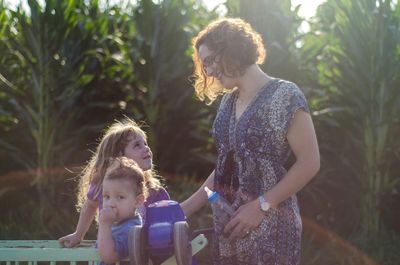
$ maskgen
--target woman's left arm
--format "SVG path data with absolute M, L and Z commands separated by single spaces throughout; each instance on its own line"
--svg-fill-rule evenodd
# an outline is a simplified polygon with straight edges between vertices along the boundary
M 300 190 L 315 176 L 319 169 L 320 165 L 320 160 L 317 140 L 314 128 L 310 114 L 301 110 L 296 112 L 288 131 L 287 138 L 289 145 L 295 156 L 296 160 L 292 167 L 288 170 L 287 174 L 271 189 L 264 193 L 265 198 L 271 207 L 275 207 L 288 198 Z M 258 198 L 238 208 L 234 216 L 225 228 L 225 232 L 231 232 L 231 238 L 239 238 L 244 236 L 246 232 L 255 228 L 260 224 L 264 216 L 264 212 L 261 210 Z

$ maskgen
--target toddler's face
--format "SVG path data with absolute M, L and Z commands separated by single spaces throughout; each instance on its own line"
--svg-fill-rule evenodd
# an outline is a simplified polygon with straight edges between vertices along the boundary
M 134 217 L 136 208 L 142 204 L 143 202 L 140 197 L 141 196 L 136 196 L 132 186 L 133 185 L 129 180 L 125 179 L 105 179 L 102 186 L 103 188 L 102 194 L 103 196 L 103 207 L 112 209 L 115 214 L 115 218 L 114 222 L 118 223 L 127 219 Z
M 146 140 L 143 136 L 139 134 L 134 135 L 130 134 L 128 139 L 129 141 L 125 147 L 123 151 L 123 155 L 135 161 L 143 171 L 145 171 L 151 169 L 152 165 L 152 153 L 148 145 Z

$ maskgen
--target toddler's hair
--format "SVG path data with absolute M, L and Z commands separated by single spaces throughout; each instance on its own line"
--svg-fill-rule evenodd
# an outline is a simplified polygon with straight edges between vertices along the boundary
M 106 129 L 100 143 L 90 159 L 85 166 L 81 173 L 77 196 L 77 207 L 79 211 L 87 199 L 87 194 L 90 184 L 92 183 L 96 185 L 95 196 L 96 197 L 101 193 L 101 185 L 108 167 L 109 161 L 110 158 L 114 158 L 125 155 L 122 153 L 129 141 L 129 137 L 136 137 L 139 135 L 146 139 L 147 139 L 146 133 L 143 131 L 135 121 L 129 118 L 126 118 L 121 121 L 117 120 Z M 157 190 L 162 187 L 160 181 L 157 177 L 152 167 L 151 169 L 144 171 L 144 175 L 147 186 L 149 190 Z
M 115 158 L 109 158 L 109 165 L 106 171 L 105 175 L 104 180 L 127 180 L 131 182 L 135 196 L 142 195 L 146 198 L 148 194 L 143 170 L 141 169 L 135 161 L 126 157 L 119 157 Z

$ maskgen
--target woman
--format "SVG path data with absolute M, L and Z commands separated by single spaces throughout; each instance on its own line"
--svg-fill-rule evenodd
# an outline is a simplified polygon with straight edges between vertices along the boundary
M 268 76 L 258 65 L 265 60 L 265 49 L 260 35 L 252 29 L 249 24 L 240 19 L 224 18 L 211 23 L 194 38 L 195 89 L 199 98 L 211 102 L 219 95 L 224 94 L 213 127 L 213 132 L 218 156 L 215 169 L 200 188 L 188 199 L 181 204 L 185 214 L 189 216 L 201 208 L 208 200 L 203 188 L 206 186 L 217 191 L 232 203 L 235 213 L 222 232 L 215 231 L 214 264 L 300 264 L 301 220 L 295 194 L 317 174 L 320 165 L 318 146 L 313 125 L 307 104 L 303 94 L 295 84 Z M 291 151 L 297 160 L 286 172 L 284 165 Z M 213 212 L 214 221 L 218 220 L 220 213 Z

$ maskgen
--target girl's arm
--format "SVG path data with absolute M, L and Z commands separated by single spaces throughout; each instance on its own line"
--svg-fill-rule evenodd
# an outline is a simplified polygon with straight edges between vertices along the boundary
M 213 190 L 214 178 L 214 170 L 209 176 L 199 189 L 192 195 L 190 197 L 180 204 L 186 217 L 188 217 L 195 212 L 202 208 L 207 201 L 207 195 L 205 191 L 204 192 L 204 187 L 206 186 Z
M 113 221 L 116 217 L 116 213 L 115 209 L 109 208 L 103 208 L 100 214 L 98 235 L 97 242 L 97 246 L 99 251 L 100 257 L 102 261 L 108 264 L 114 263 L 118 261 L 119 257 L 115 249 L 115 245 L 112 234 L 112 229 L 111 229 Z
M 292 123 L 287 134 L 287 140 L 296 158 L 296 161 L 283 178 L 272 188 L 268 191 L 264 193 L 264 198 L 270 203 L 271 207 L 276 207 L 283 201 L 287 199 L 301 189 L 315 176 L 319 169 L 320 165 L 320 160 L 318 146 L 313 124 L 310 115 L 303 111 L 296 112 Z M 258 198 L 238 208 L 234 216 L 226 226 L 224 231 L 231 234 L 231 238 L 243 237 L 249 231 L 257 227 L 266 214 L 261 210 Z
M 82 239 L 83 239 L 91 224 L 98 208 L 98 203 L 97 199 L 96 201 L 88 199 L 84 204 L 80 212 L 79 220 L 77 226 L 76 231 L 73 233 L 69 235 L 63 237 L 58 240 L 61 245 L 61 246 L 68 247 L 74 247 L 79 244 Z

